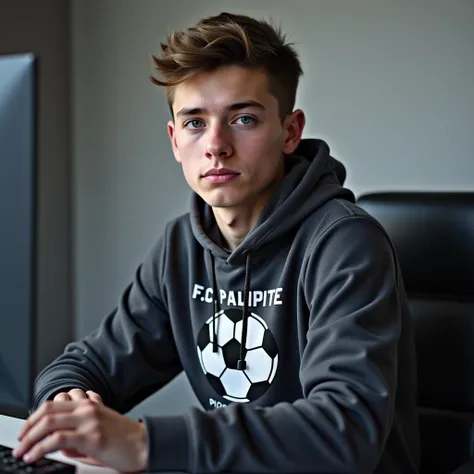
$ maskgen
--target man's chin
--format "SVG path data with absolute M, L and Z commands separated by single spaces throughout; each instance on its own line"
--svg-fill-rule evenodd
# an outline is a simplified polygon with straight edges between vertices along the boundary
M 240 205 L 246 200 L 242 196 L 236 197 L 238 196 L 225 196 L 219 195 L 221 196 L 211 195 L 214 193 L 203 193 L 199 195 L 210 207 L 215 208 L 220 208 L 227 209 L 235 207 Z
M 225 202 L 215 201 L 210 200 L 212 201 L 207 202 L 208 205 L 214 209 L 231 209 L 236 207 L 240 204 L 239 203 L 226 201 Z

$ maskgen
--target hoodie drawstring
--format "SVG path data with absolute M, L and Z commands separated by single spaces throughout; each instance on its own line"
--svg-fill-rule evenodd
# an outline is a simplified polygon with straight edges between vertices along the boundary
M 218 348 L 217 340 L 216 323 L 216 319 L 218 304 L 217 297 L 218 299 L 217 291 L 217 287 L 215 267 L 215 263 L 214 256 L 210 250 L 209 251 L 210 256 L 211 260 L 212 276 L 213 304 L 213 308 L 212 329 L 212 336 L 213 352 L 217 354 Z
M 250 270 L 251 266 L 251 257 L 249 252 L 246 258 L 244 292 L 244 298 L 242 314 L 242 327 L 239 359 L 237 363 L 237 370 L 246 370 L 246 363 L 245 358 L 246 352 L 245 350 L 247 338 L 249 303 L 249 298 L 251 282 L 251 274 Z M 217 286 L 214 256 L 210 250 L 209 251 L 211 261 L 212 277 L 213 303 L 212 332 L 212 339 L 213 351 L 214 353 L 218 352 L 218 345 L 217 338 L 216 323 L 218 308 L 218 301 Z
M 250 275 L 250 270 L 251 258 L 249 252 L 246 259 L 245 277 L 244 290 L 243 319 L 241 338 L 240 353 L 240 357 L 237 364 L 237 370 L 246 370 L 245 351 L 247 337 L 248 317 L 249 296 L 251 280 Z

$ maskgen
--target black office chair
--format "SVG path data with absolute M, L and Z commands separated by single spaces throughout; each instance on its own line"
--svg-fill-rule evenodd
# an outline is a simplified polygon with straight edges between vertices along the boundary
M 474 193 L 404 193 L 367 193 L 358 199 L 358 204 L 381 223 L 388 233 L 397 251 L 414 321 L 417 355 L 421 453 L 421 474 L 464 474 L 474 474 Z

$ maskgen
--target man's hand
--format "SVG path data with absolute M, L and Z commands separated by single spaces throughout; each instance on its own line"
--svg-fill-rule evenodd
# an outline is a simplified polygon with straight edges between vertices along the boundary
M 102 399 L 100 395 L 95 392 L 90 390 L 84 391 L 81 389 L 72 389 L 67 392 L 61 392 L 55 395 L 54 401 L 61 401 L 80 400 L 89 398 L 91 400 L 98 403 L 102 403 Z M 101 466 L 101 463 L 96 460 L 87 457 L 82 454 L 76 450 L 72 450 L 62 449 L 61 452 L 63 455 L 74 459 L 83 463 L 94 465 Z
M 26 420 L 18 437 L 20 443 L 13 453 L 16 457 L 24 457 L 25 462 L 33 462 L 47 454 L 59 450 L 72 453 L 74 457 L 82 457 L 95 463 L 123 472 L 134 472 L 146 470 L 147 450 L 145 427 L 142 423 L 132 420 L 103 405 L 88 398 L 78 400 L 56 401 L 48 401 L 43 404 Z
M 84 391 L 81 389 L 73 389 L 67 392 L 61 392 L 55 395 L 54 401 L 76 401 L 89 398 L 91 400 L 102 404 L 102 399 L 100 395 L 95 392 L 90 390 Z

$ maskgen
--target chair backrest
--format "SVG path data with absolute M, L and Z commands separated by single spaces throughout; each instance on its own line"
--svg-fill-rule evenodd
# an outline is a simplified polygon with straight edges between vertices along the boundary
M 473 457 L 474 447 L 474 193 L 442 193 L 401 192 L 365 194 L 358 199 L 358 205 L 378 220 L 387 231 L 397 252 L 414 322 L 416 343 L 418 375 L 418 402 L 420 418 L 421 472 L 429 474 L 450 474 L 455 468 Z

